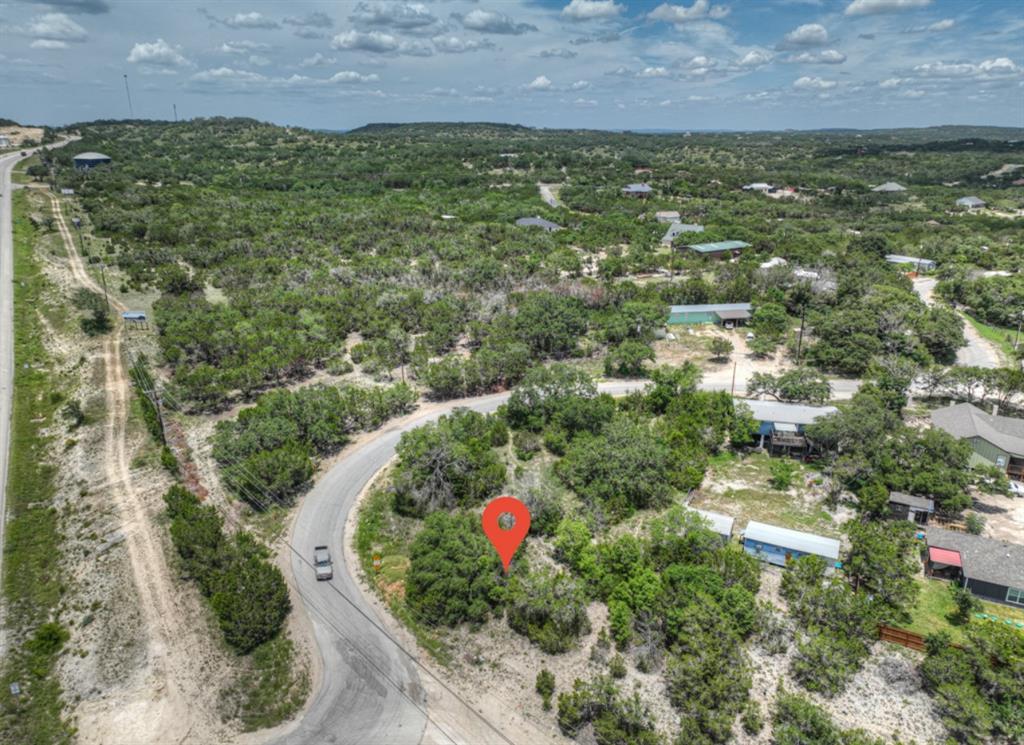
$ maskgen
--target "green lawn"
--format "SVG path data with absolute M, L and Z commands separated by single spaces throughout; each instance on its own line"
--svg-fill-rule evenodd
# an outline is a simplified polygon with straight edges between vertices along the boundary
M 955 625 L 949 620 L 955 609 L 949 591 L 949 583 L 941 580 L 922 578 L 918 579 L 921 589 L 916 606 L 912 612 L 912 621 L 906 628 L 911 631 L 924 635 L 945 631 L 951 634 L 955 642 L 964 641 L 964 626 Z M 1024 622 L 1024 609 L 1018 609 L 1003 605 L 982 601 L 983 612 L 997 617 L 1001 620 L 1010 619 Z M 986 623 L 991 622 L 972 618 L 971 623 Z

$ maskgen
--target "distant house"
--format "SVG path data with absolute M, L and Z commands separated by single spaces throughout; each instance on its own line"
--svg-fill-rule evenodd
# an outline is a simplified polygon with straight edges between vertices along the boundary
M 906 188 L 895 182 L 886 182 L 871 189 L 872 191 L 878 193 L 894 193 L 906 191 Z
M 970 210 L 983 208 L 986 206 L 986 202 L 979 198 L 974 196 L 966 196 L 968 197 L 963 197 L 956 200 L 956 205 Z
M 840 542 L 835 539 L 767 524 L 750 520 L 742 534 L 744 550 L 749 554 L 763 561 L 780 566 L 786 566 L 792 561 L 807 555 L 814 555 L 823 558 L 831 569 L 839 564 Z
M 695 224 L 688 224 L 677 222 L 673 222 L 669 227 L 661 240 L 661 244 L 665 246 L 672 246 L 679 235 L 686 233 L 698 233 L 704 231 L 704 226 Z
M 1015 480 L 1024 480 L 1024 419 L 990 414 L 969 403 L 961 403 L 933 411 L 930 417 L 933 425 L 958 439 L 968 441 L 973 451 L 971 463 L 994 466 L 1006 472 L 1008 477 Z
M 821 277 L 820 272 L 796 267 L 792 273 L 794 278 L 810 280 L 819 280 Z
M 62 195 L 67 196 L 71 196 L 75 194 L 74 188 L 70 188 L 64 187 L 60 190 Z
M 767 270 L 777 267 L 787 265 L 787 260 L 781 257 L 772 257 L 772 258 L 760 264 L 760 269 Z
M 925 567 L 926 572 L 929 576 L 957 581 L 977 596 L 995 602 L 1024 607 L 1024 546 L 995 539 L 933 527 L 928 527 L 926 534 L 928 552 Z
M 725 542 L 731 540 L 734 518 L 730 516 L 719 513 L 707 511 L 699 509 L 690 508 L 695 512 L 710 523 L 710 529 L 722 537 Z
M 712 323 L 721 324 L 728 322 L 743 323 L 750 319 L 752 307 L 751 303 L 733 303 L 723 304 L 674 305 L 669 307 L 667 325 L 695 325 Z
M 680 212 L 673 210 L 666 210 L 662 211 L 657 211 L 655 214 L 656 221 L 660 223 L 667 223 L 678 222 L 680 217 Z
M 760 447 L 766 447 L 772 452 L 798 453 L 804 452 L 810 447 L 804 433 L 805 427 L 821 418 L 837 413 L 838 409 L 833 406 L 817 406 L 768 400 L 742 399 L 736 398 L 733 403 L 748 405 L 754 418 L 759 424 Z
M 927 259 L 912 256 L 892 254 L 889 254 L 884 257 L 887 262 L 900 265 L 907 264 L 913 265 L 918 273 L 934 271 L 937 265 L 935 261 Z
M 76 155 L 73 159 L 74 167 L 78 170 L 88 170 L 97 166 L 110 164 L 113 160 L 105 154 L 93 152 L 86 152 Z
M 907 519 L 919 525 L 926 525 L 930 516 L 935 513 L 934 501 L 929 498 L 921 497 L 898 492 L 891 492 L 889 498 L 890 516 L 896 519 Z
M 692 244 L 686 246 L 686 248 L 693 252 L 703 256 L 709 256 L 717 258 L 734 255 L 744 248 L 748 248 L 752 245 L 743 241 L 733 240 L 723 241 L 710 243 Z
M 533 217 L 527 217 L 516 219 L 515 225 L 523 227 L 538 227 L 546 231 L 551 232 L 561 230 L 562 226 L 537 216 Z
M 6 148 L 11 146 L 11 141 L 9 136 L 0 134 L 0 148 Z
M 764 182 L 754 182 L 743 186 L 742 189 L 747 191 L 766 192 L 773 190 L 773 186 Z
M 635 198 L 647 198 L 653 191 L 649 185 L 645 183 L 632 183 L 634 184 L 629 184 L 621 190 L 624 195 Z

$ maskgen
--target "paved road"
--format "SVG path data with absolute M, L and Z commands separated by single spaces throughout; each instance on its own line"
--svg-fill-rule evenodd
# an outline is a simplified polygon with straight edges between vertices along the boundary
M 290 732 L 272 741 L 277 745 L 304 745 L 308 743 L 351 743 L 355 745 L 418 745 L 427 723 L 424 714 L 385 679 L 339 635 L 339 630 L 352 639 L 364 654 L 418 703 L 423 701 L 423 686 L 413 663 L 324 582 L 317 583 L 310 567 L 293 554 L 291 566 L 293 580 L 311 618 L 323 663 L 323 681 L 309 709 Z M 344 549 L 346 520 L 361 491 L 373 476 L 389 462 L 402 432 L 433 420 L 459 405 L 483 412 L 493 412 L 509 395 L 505 393 L 453 402 L 387 428 L 343 458 L 326 473 L 304 499 L 292 531 L 292 544 L 309 560 L 316 544 L 328 544 L 335 564 L 332 584 L 372 618 L 377 618 L 375 610 L 365 602 L 354 578 L 360 568 L 347 565 Z M 472 732 L 457 731 L 446 716 L 443 727 L 461 743 L 480 745 L 501 742 L 497 736 L 480 727 Z M 643 386 L 646 382 L 626 381 L 601 384 L 601 390 L 617 396 Z M 848 398 L 856 388 L 856 381 L 838 381 L 838 398 Z M 728 387 L 710 383 L 706 388 L 723 389 Z
M 10 441 L 10 428 L 14 382 L 13 242 L 12 204 L 11 194 L 12 188 L 11 173 L 14 167 L 24 157 L 18 152 L 0 156 L 0 252 L 0 578 L 2 574 L 4 528 L 7 519 L 6 494 Z M 0 656 L 5 650 L 4 634 L 0 630 Z M 34 148 L 26 151 L 30 155 L 40 148 Z M 52 146 L 63 146 L 66 141 Z
M 957 351 L 957 365 L 968 366 L 987 368 L 997 368 L 1002 366 L 1002 357 L 997 347 L 981 336 L 970 322 L 958 311 L 964 322 L 964 333 L 968 344 Z M 914 288 L 924 302 L 930 305 L 935 304 L 933 293 L 938 280 L 931 277 L 926 277 L 914 280 Z

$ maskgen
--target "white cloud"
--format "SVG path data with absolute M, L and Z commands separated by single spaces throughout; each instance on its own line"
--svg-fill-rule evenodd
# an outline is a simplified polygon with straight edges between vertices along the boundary
M 88 36 L 87 31 L 80 25 L 64 13 L 55 12 L 43 14 L 32 19 L 24 30 L 26 34 L 44 40 L 74 42 L 84 42 Z
M 223 54 L 244 55 L 256 51 L 265 51 L 271 48 L 270 44 L 245 40 L 233 41 L 224 42 L 219 49 Z
M 582 97 L 574 100 L 573 102 L 575 106 L 588 108 L 595 107 L 599 104 L 595 99 L 587 99 Z
M 369 3 L 359 2 L 355 7 L 353 14 L 349 17 L 352 21 L 368 25 L 391 27 L 401 29 L 416 29 L 435 24 L 438 20 L 428 9 L 425 5 L 418 3 L 391 3 L 387 4 L 378 2 Z
M 800 90 L 825 90 L 833 88 L 837 85 L 836 81 L 826 80 L 818 77 L 808 76 L 804 76 L 793 82 L 793 87 Z
M 942 61 L 917 65 L 912 70 L 914 77 L 937 78 L 967 78 L 988 79 L 1019 75 L 1022 71 L 1020 67 L 1006 56 L 992 59 L 984 60 L 977 64 L 966 62 L 959 62 L 947 63 Z
M 179 47 L 172 46 L 159 37 L 155 42 L 136 43 L 132 48 L 127 58 L 129 63 L 168 68 L 191 66 L 191 62 L 182 55 Z
M 379 80 L 378 75 L 374 74 L 365 75 L 354 71 L 340 71 L 328 78 L 328 82 L 335 83 L 358 83 L 375 82 Z
M 198 72 L 190 78 L 190 84 L 202 90 L 244 93 L 265 90 L 308 90 L 327 89 L 341 85 L 358 84 L 378 81 L 377 75 L 365 75 L 352 71 L 340 71 L 328 78 L 314 78 L 302 75 L 293 75 L 289 77 L 281 77 L 267 76 L 260 73 L 227 67 L 219 67 Z
M 541 75 L 536 77 L 533 81 L 525 86 L 527 90 L 534 90 L 538 91 L 549 90 L 553 87 L 552 81 L 544 75 Z
M 458 97 L 460 94 L 458 90 L 454 88 L 448 88 L 434 87 L 426 92 L 427 95 L 447 97 Z
M 796 55 L 792 55 L 786 60 L 789 62 L 805 64 L 842 64 L 847 60 L 847 56 L 839 51 L 832 49 L 814 52 L 806 51 Z
M 238 13 L 228 18 L 223 19 L 223 23 L 232 28 L 265 29 L 271 29 L 278 28 L 279 24 L 258 12 L 249 12 L 247 13 Z
M 37 49 L 53 50 L 62 49 L 67 49 L 69 45 L 64 41 L 48 39 L 36 39 L 30 43 L 30 48 Z
M 569 85 L 569 90 L 578 91 L 588 89 L 591 87 L 591 82 L 584 80 L 579 80 Z
M 1005 57 L 987 60 L 979 64 L 978 68 L 980 72 L 999 75 L 1004 74 L 1014 74 L 1020 72 L 1020 68 L 1011 60 Z
M 589 20 L 613 18 L 622 13 L 625 7 L 610 0 L 572 0 L 561 11 L 562 16 L 574 21 L 585 21 Z
M 329 28 L 333 27 L 333 19 L 325 13 L 317 11 L 309 13 L 301 17 L 287 17 L 282 20 L 284 24 L 302 28 Z
M 768 63 L 773 59 L 773 55 L 769 51 L 758 49 L 754 49 L 749 51 L 739 60 L 738 64 L 740 67 L 749 68 L 759 67 Z
M 882 81 L 878 84 L 882 88 L 893 88 L 897 87 L 903 83 L 903 79 L 894 77 Z
M 906 98 L 914 99 L 923 97 L 927 94 L 924 90 L 918 89 L 909 89 L 900 93 L 899 96 Z
M 786 34 L 783 40 L 780 44 L 780 48 L 791 48 L 815 46 L 822 46 L 828 42 L 828 32 L 821 24 L 813 23 L 799 26 Z
M 667 107 L 671 106 L 673 102 L 669 99 L 665 99 L 661 101 L 657 104 L 661 107 Z
M 955 21 L 952 19 L 944 19 L 928 25 L 928 31 L 937 32 L 948 30 L 955 26 Z
M 667 3 L 663 3 L 646 15 L 650 19 L 678 25 L 707 18 L 715 20 L 726 17 L 729 13 L 729 8 L 722 6 L 712 6 L 708 0 L 695 0 L 693 4 L 689 7 Z
M 319 52 L 318 52 L 313 55 L 302 60 L 298 65 L 303 68 L 320 67 L 330 65 L 336 63 L 336 58 L 328 57 Z
M 649 66 L 637 73 L 637 77 L 646 78 L 660 78 L 669 77 L 670 73 L 667 68 L 662 66 L 652 67 Z
M 563 48 L 556 48 L 554 49 L 547 49 L 540 52 L 538 56 L 542 58 L 563 58 L 568 59 L 577 57 L 577 52 Z
M 464 28 L 482 33 L 489 33 L 509 35 L 518 35 L 533 31 L 538 31 L 537 27 L 526 23 L 518 23 L 508 16 L 502 13 L 477 8 L 464 15 L 452 14 L 456 19 L 460 21 Z
M 853 0 L 845 10 L 845 15 L 850 16 L 890 13 L 926 7 L 930 4 L 932 0 Z
M 414 56 L 428 56 L 432 55 L 432 49 L 424 43 L 416 41 L 403 40 L 391 34 L 376 31 L 364 32 L 352 30 L 334 36 L 330 45 L 333 49 L 351 51 L 361 51 L 379 54 L 400 54 Z
M 249 64 L 255 66 L 263 67 L 264 66 L 268 66 L 271 64 L 271 60 L 265 56 L 259 55 L 251 55 L 248 59 Z
M 481 40 L 463 39 L 453 35 L 433 37 L 432 41 L 438 52 L 445 53 L 454 54 L 470 52 L 495 48 L 494 43 L 487 39 Z

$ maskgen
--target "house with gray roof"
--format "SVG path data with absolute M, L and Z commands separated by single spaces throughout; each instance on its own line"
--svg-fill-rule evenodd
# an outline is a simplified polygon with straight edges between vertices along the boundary
M 548 232 L 554 232 L 562 229 L 562 226 L 542 218 L 538 215 L 533 217 L 527 217 L 516 219 L 515 224 L 522 227 L 538 227 Z
M 931 515 L 935 513 L 934 501 L 928 498 L 893 491 L 889 495 L 890 517 L 897 519 L 908 519 L 919 525 L 925 525 Z
M 805 404 L 765 400 L 735 398 L 734 405 L 746 405 L 751 411 L 753 417 L 758 423 L 758 434 L 760 438 L 760 447 L 769 449 L 771 453 L 782 452 L 788 454 L 801 453 L 808 449 L 809 444 L 804 434 L 805 427 L 821 418 L 837 413 L 838 409 L 834 406 L 817 406 Z
M 722 241 L 707 243 L 692 244 L 685 246 L 685 248 L 701 256 L 707 256 L 718 258 L 730 257 L 740 252 L 742 249 L 749 248 L 752 244 L 737 240 Z
M 977 596 L 987 600 L 1024 608 L 1024 546 L 1002 540 L 937 528 L 929 527 L 926 533 L 928 551 L 925 568 L 929 576 L 957 581 Z
M 112 160 L 109 156 L 96 152 L 85 152 L 74 156 L 73 161 L 74 167 L 78 170 L 88 170 L 97 166 L 110 164 Z
M 934 271 L 937 265 L 934 260 L 905 255 L 891 254 L 887 254 L 884 259 L 890 263 L 900 265 L 912 265 L 917 273 Z
M 1006 472 L 1008 477 L 1015 480 L 1024 480 L 1024 419 L 988 413 L 970 403 L 960 403 L 933 411 L 931 415 L 932 424 L 958 439 L 967 441 L 972 449 L 971 464 L 994 466 Z
M 701 517 L 709 523 L 711 530 L 721 536 L 726 543 L 731 539 L 734 522 L 734 517 L 720 513 L 691 508 L 695 512 Z
M 669 223 L 678 222 L 681 214 L 675 210 L 663 210 L 655 212 L 655 218 L 658 223 Z
M 672 246 L 677 237 L 685 233 L 698 233 L 704 231 L 704 226 L 696 224 L 689 224 L 678 222 L 672 222 L 661 240 L 662 245 L 668 246 Z
M 637 198 L 646 198 L 653 192 L 652 187 L 645 183 L 632 183 L 622 188 L 622 193 L 626 196 Z
M 983 200 L 975 196 L 966 196 L 956 200 L 956 205 L 970 210 L 983 208 L 987 205 Z
M 895 182 L 886 182 L 873 188 L 872 187 L 872 192 L 881 193 L 897 193 L 906 191 L 906 188 Z

